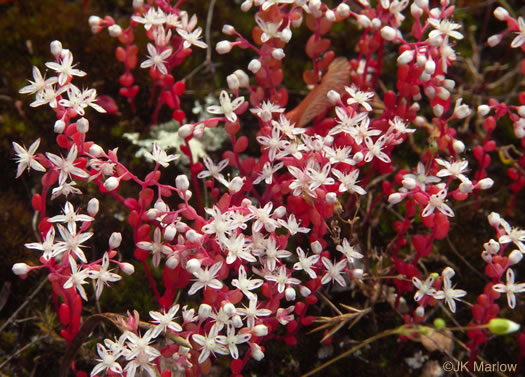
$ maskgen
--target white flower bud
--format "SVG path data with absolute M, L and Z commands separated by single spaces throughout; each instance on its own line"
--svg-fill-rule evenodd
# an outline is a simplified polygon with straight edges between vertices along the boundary
M 396 37 L 397 35 L 396 30 L 389 26 L 386 26 L 381 29 L 381 34 L 382 38 L 388 41 L 393 41 Z
M 325 13 L 325 18 L 330 22 L 334 22 L 336 19 L 335 11 L 334 13 L 332 10 L 328 9 Z
M 345 3 L 341 3 L 337 6 L 336 11 L 337 15 L 340 17 L 344 18 L 350 15 L 350 7 Z
M 483 105 L 479 105 L 477 109 L 479 115 L 480 114 L 482 116 L 486 116 L 490 111 L 490 107 L 488 105 L 484 104 Z
M 78 132 L 82 134 L 86 134 L 89 130 L 89 122 L 86 118 L 82 117 L 76 123 L 76 128 Z
M 436 67 L 436 64 L 433 59 L 428 59 L 425 63 L 425 72 L 432 75 L 435 71 Z
M 327 94 L 327 97 L 330 102 L 334 105 L 341 101 L 341 97 L 339 93 L 337 91 L 333 90 L 329 90 Z
M 456 153 L 460 153 L 464 152 L 465 148 L 465 146 L 463 142 L 459 140 L 455 139 L 453 142 L 453 148 Z
M 132 5 L 134 9 L 139 9 L 143 7 L 143 5 L 144 1 L 142 0 L 133 0 L 133 1 Z
M 167 212 L 170 210 L 169 207 L 166 203 L 166 202 L 161 199 L 159 199 L 155 202 L 154 207 L 154 208 L 161 212 Z
M 423 13 L 423 9 L 422 9 L 414 3 L 413 3 L 410 8 L 410 12 L 413 17 L 416 18 L 420 18 Z
M 122 240 L 122 236 L 121 233 L 117 232 L 113 232 L 110 237 L 109 242 L 109 247 L 111 250 L 114 249 L 118 248 L 121 244 Z
M 240 316 L 237 314 L 232 317 L 232 323 L 235 328 L 240 328 L 244 326 L 243 322 Z
M 90 146 L 89 153 L 90 154 L 95 157 L 99 157 L 99 156 L 103 155 L 104 151 L 100 146 L 96 144 L 93 144 Z
M 21 275 L 25 275 L 30 271 L 31 267 L 25 263 L 17 263 L 13 265 L 12 270 L 14 274 L 19 276 Z
M 419 7 L 423 9 L 428 9 L 428 0 L 415 0 L 415 4 Z
M 474 186 L 470 181 L 468 182 L 462 182 L 459 186 L 459 190 L 463 193 L 467 193 L 467 194 L 473 191 L 474 187 Z
M 525 118 L 525 105 L 523 105 L 518 107 L 518 114 L 521 116 L 519 117 Z
M 367 16 L 360 14 L 359 16 L 358 14 L 357 20 L 358 24 L 362 27 L 366 29 L 367 28 L 370 26 L 371 22 L 369 18 Z
M 122 32 L 122 29 L 119 25 L 115 24 L 108 27 L 108 31 L 110 36 L 115 38 L 120 36 Z
M 520 328 L 520 324 L 503 318 L 492 318 L 489 322 L 487 327 L 489 331 L 496 335 L 503 335 L 518 331 Z
M 185 175 L 178 175 L 175 180 L 176 188 L 180 190 L 187 190 L 189 187 L 189 181 L 187 176 Z
M 93 198 L 89 200 L 87 206 L 87 210 L 88 214 L 92 217 L 95 217 L 97 214 L 99 210 L 99 203 L 98 199 L 94 198 Z
M 356 163 L 360 163 L 364 158 L 364 156 L 362 152 L 361 151 L 356 153 L 355 153 L 353 157 L 353 159 Z
M 318 241 L 314 241 L 316 242 L 311 243 L 310 247 L 311 247 L 312 252 L 314 252 L 316 254 L 320 254 L 322 251 L 322 244 Z
M 262 324 L 259 324 L 253 327 L 253 332 L 254 336 L 259 337 L 263 337 L 267 335 L 268 335 L 268 328 L 266 325 Z
M 405 177 L 404 179 L 403 177 L 402 183 L 403 187 L 404 187 L 409 190 L 413 190 L 417 185 L 417 184 L 416 180 L 411 177 Z M 390 194 L 393 195 L 395 194 Z M 389 200 L 390 202 L 390 199 Z
M 479 189 L 484 190 L 490 189 L 493 185 L 494 183 L 493 179 L 489 178 L 485 178 L 481 180 L 480 180 L 477 185 L 476 185 Z
M 455 274 L 455 271 L 450 267 L 446 267 L 442 272 L 441 274 L 443 278 L 451 279 Z
M 382 23 L 380 19 L 378 18 L 373 18 L 371 21 L 371 25 L 372 29 L 377 30 L 381 27 Z
M 514 265 L 520 262 L 523 258 L 523 254 L 520 250 L 516 249 L 510 253 L 510 254 L 508 258 L 508 264 L 509 266 Z
M 199 241 L 201 237 L 195 230 L 191 229 L 187 231 L 185 235 L 186 239 L 192 243 L 195 243 Z
M 420 318 L 424 317 L 425 313 L 425 308 L 422 306 L 418 306 L 415 311 L 415 315 Z
M 284 51 L 280 48 L 276 48 L 272 50 L 272 57 L 277 60 L 282 60 L 285 56 Z
M 325 199 L 328 204 L 333 204 L 337 202 L 337 194 L 334 192 L 329 192 L 328 194 L 327 192 Z
M 252 0 L 245 0 L 241 5 L 241 10 L 244 12 L 246 12 L 250 10 L 253 4 Z
M 485 263 L 489 264 L 492 263 L 492 255 L 485 250 L 481 253 L 481 257 Z
M 166 266 L 170 269 L 174 269 L 179 265 L 180 261 L 180 259 L 178 255 L 173 255 L 169 257 L 168 258 L 166 261 Z
M 404 197 L 405 196 L 400 193 L 394 193 L 389 195 L 388 202 L 393 205 L 400 203 L 403 199 Z
M 216 52 L 221 55 L 229 53 L 233 47 L 231 42 L 224 40 L 219 42 L 218 42 L 216 46 Z
M 493 13 L 496 18 L 501 21 L 506 21 L 509 16 L 509 14 L 507 10 L 505 8 L 501 7 L 497 7 L 494 11 Z
M 494 47 L 498 45 L 502 40 L 503 38 L 503 34 L 495 34 L 497 35 L 493 35 L 487 39 L 487 43 L 490 47 Z
M 286 215 L 287 211 L 285 206 L 278 206 L 280 207 L 276 208 L 273 214 L 275 217 L 280 218 L 281 218 Z
M 50 48 L 51 52 L 55 57 L 60 56 L 63 48 L 62 49 L 62 44 L 60 41 L 56 40 L 50 43 Z
M 205 320 L 205 319 L 209 318 L 210 315 L 212 311 L 212 307 L 209 305 L 204 303 L 200 305 L 198 310 L 198 314 L 201 320 Z
M 260 61 L 256 59 L 252 59 L 248 65 L 248 70 L 255 74 L 256 73 L 260 70 L 262 65 Z
M 443 115 L 444 111 L 444 109 L 442 105 L 438 104 L 432 107 L 434 108 L 432 108 L 434 115 L 437 117 L 441 117 Z
M 104 188 L 109 192 L 113 191 L 118 188 L 119 184 L 119 179 L 116 177 L 108 177 L 104 183 Z
M 135 269 L 133 265 L 129 263 L 125 262 L 119 264 L 120 269 L 127 275 L 130 275 L 134 273 L 135 271 Z
M 447 79 L 443 81 L 443 85 L 447 90 L 452 91 L 454 89 L 455 85 L 456 84 L 454 80 L 450 79 Z
M 195 272 L 201 268 L 201 263 L 199 259 L 193 258 L 186 262 L 186 267 L 185 267 L 188 272 L 193 274 Z
M 178 131 L 179 136 L 184 139 L 192 135 L 194 128 L 195 127 L 191 124 L 186 124 L 182 126 L 181 126 Z
M 352 276 L 354 279 L 358 279 L 358 280 L 362 279 L 364 274 L 364 270 L 360 268 L 357 268 L 352 270 Z
M 231 303 L 229 302 L 224 305 L 223 306 L 224 312 L 231 317 L 232 316 L 236 313 L 236 309 L 234 305 Z
M 431 74 L 427 73 L 428 72 L 423 71 L 420 76 L 420 78 L 419 76 L 420 81 L 424 81 L 425 82 L 430 80 L 431 78 Z
M 93 15 L 89 17 L 88 22 L 91 28 L 94 28 L 99 27 L 100 24 L 102 20 L 101 18 L 95 15 Z
M 54 132 L 59 134 L 63 133 L 63 132 L 65 128 L 65 123 L 64 121 L 60 119 L 61 120 L 57 120 L 54 125 Z
M 296 296 L 296 292 L 294 288 L 290 287 L 289 287 L 285 289 L 285 297 L 287 301 L 291 301 L 295 300 Z
M 439 19 L 441 15 L 441 9 L 439 8 L 433 8 L 430 10 L 430 14 L 432 18 L 434 18 Z
M 175 224 L 177 232 L 182 233 L 183 233 L 189 228 L 186 224 L 182 222 L 179 222 Z
M 149 220 L 153 220 L 160 216 L 160 211 L 154 208 L 150 208 L 152 209 L 147 210 L 146 214 Z
M 251 353 L 251 357 L 257 361 L 261 361 L 264 357 L 264 353 L 263 353 L 261 348 L 258 344 L 254 343 L 249 343 L 250 345 Z
M 239 82 L 239 86 L 243 88 L 249 88 L 249 77 L 243 70 L 239 69 L 233 73 L 237 78 Z
M 463 119 L 467 117 L 471 114 L 471 111 L 467 104 L 461 104 L 461 99 L 457 99 L 454 111 L 454 115 L 459 119 Z
M 311 290 L 305 286 L 300 286 L 299 290 L 300 294 L 304 297 L 307 297 L 311 295 Z
M 488 220 L 489 224 L 493 227 L 497 227 L 500 225 L 501 219 L 501 218 L 499 214 L 495 212 L 491 212 L 488 216 Z
M 397 59 L 397 63 L 401 65 L 405 65 L 409 63 L 414 59 L 415 53 L 413 50 L 405 50 Z
M 239 192 L 242 188 L 244 184 L 244 178 L 238 177 L 234 177 L 228 186 L 230 192 L 235 193 Z
M 233 74 L 226 76 L 227 84 L 230 90 L 234 91 L 239 89 L 240 85 L 239 81 L 236 75 Z
M 164 238 L 168 241 L 172 241 L 175 237 L 177 233 L 176 226 L 173 224 L 171 224 L 167 226 L 164 231 Z
M 284 28 L 280 34 L 280 39 L 282 42 L 287 43 L 291 40 L 292 34 L 292 32 L 290 28 Z
M 222 32 L 227 35 L 231 35 L 230 36 L 235 34 L 235 29 L 232 25 L 226 24 L 224 26 L 223 24 Z

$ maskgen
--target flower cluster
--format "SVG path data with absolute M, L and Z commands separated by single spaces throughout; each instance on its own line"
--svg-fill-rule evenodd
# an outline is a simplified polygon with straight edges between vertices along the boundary
M 359 7 L 350 7 L 345 0 L 332 9 L 320 0 L 245 0 L 240 8 L 255 15 L 251 42 L 230 25 L 224 25 L 222 32 L 233 39 L 216 43 L 217 54 L 228 54 L 235 46 L 254 54 L 245 70 L 237 69 L 225 79 L 229 89 L 220 91 L 217 103 L 206 108 L 214 117 L 191 122 L 179 106 L 186 83 L 174 80 L 174 68 L 182 64 L 195 47 L 206 49 L 197 19 L 167 0 L 135 1 L 129 27 L 119 27 L 111 17 L 91 16 L 89 22 L 94 33 L 105 29 L 123 45 L 116 48 L 116 58 L 125 65 L 120 92 L 132 106 L 139 89 L 131 73 L 137 66 L 148 70 L 154 84 L 152 123 L 157 123 L 161 107 L 168 106 L 179 126 L 180 152 L 188 157 L 188 169 L 174 178 L 174 184 L 161 183 L 164 172 L 179 156 L 156 144 L 144 155 L 155 167 L 142 179 L 120 162 L 117 148 L 105 150 L 89 138 L 88 108 L 104 113 L 94 89 L 80 90 L 72 81 L 87 74 L 73 65 L 73 54 L 57 41 L 50 43 L 55 60 L 45 65 L 57 74 L 46 79 L 35 66 L 31 83 L 19 92 L 36 95 L 32 107 L 48 104 L 57 116 L 54 128 L 61 153 L 37 153 L 39 139 L 27 149 L 14 142 L 18 165 L 17 178 L 29 169 L 42 173 L 42 192 L 33 196 L 32 204 L 39 217 L 40 242 L 26 244 L 27 248 L 42 252 L 39 267 L 17 262 L 12 271 L 22 276 L 34 269 L 47 267 L 63 329 L 61 334 L 70 344 L 80 331 L 82 303 L 90 298 L 83 286 L 93 280 L 97 300 L 105 286 L 122 278 L 110 269 L 111 262 L 128 275 L 134 272 L 133 265 L 115 258 L 123 236 L 113 232 L 108 250 L 86 253 L 87 242 L 94 236 L 91 226 L 100 210 L 97 198 L 86 201 L 87 214 L 82 213 L 82 188 L 90 183 L 128 210 L 127 223 L 133 231 L 134 256 L 148 276 L 159 310 L 150 312 L 151 322 L 140 322 L 138 313 L 121 322 L 122 336 L 96 345 L 99 358 L 90 375 L 139 375 L 142 371 L 152 377 L 166 371 L 164 358 L 189 375 L 206 374 L 218 354 L 231 359 L 231 373 L 240 374 L 249 359 L 262 360 L 265 342 L 279 340 L 295 345 L 299 327 L 314 322 L 307 309 L 318 301 L 316 294 L 334 287 L 347 290 L 382 276 L 379 259 L 388 259 L 386 284 L 395 287 L 396 298 L 391 304 L 397 314 L 402 295 L 415 291 L 413 311 L 400 314 L 405 323 L 430 320 L 424 308 L 444 302 L 452 313 L 468 292 L 453 285 L 454 268 L 444 266 L 441 274 L 431 273 L 423 280 L 421 268 L 437 243 L 447 237 L 460 202 L 476 201 L 496 183 L 487 173 L 496 142 L 490 139 L 498 118 L 508 114 L 523 148 L 525 132 L 525 106 L 509 106 L 493 101 L 477 108 L 485 131 L 472 150 L 477 170 L 471 175 L 471 151 L 458 136 L 457 125 L 473 116 L 447 71 L 456 60 L 455 44 L 462 39 L 461 25 L 453 21 L 454 6 L 447 0 L 430 9 L 428 0 L 404 1 L 359 1 Z M 517 283 L 513 268 L 525 252 L 525 233 L 492 212 L 488 220 L 499 236 L 484 245 L 485 275 L 491 279 L 473 307 L 470 340 L 472 355 L 489 337 L 485 326 L 500 312 L 496 300 L 505 293 L 510 308 L 516 308 L 517 295 L 525 290 L 525 283 Z M 312 33 L 305 47 L 313 67 L 302 75 L 312 89 L 296 108 L 289 109 L 282 68 L 294 31 L 305 23 Z M 218 161 L 208 156 L 195 160 L 190 141 L 201 138 L 205 130 L 223 126 L 233 146 Z M 359 26 L 358 56 L 336 57 L 327 35 L 335 24 Z M 396 214 L 391 239 L 374 245 L 358 231 L 380 219 L 386 209 Z M 379 90 L 387 49 L 393 48 L 397 57 L 397 76 L 391 89 Z M 509 30 L 517 33 L 510 46 L 525 46 L 523 19 L 514 20 L 499 7 L 495 17 L 508 23 Z M 514 200 L 525 185 L 523 156 L 508 169 Z M 401 166 L 397 151 L 408 147 L 419 157 L 409 167 Z M 48 198 L 66 201 L 61 215 L 47 216 Z M 144 28 L 148 41 L 142 53 L 134 43 L 136 27 Z M 259 127 L 253 140 L 241 131 L 249 121 Z M 162 272 L 162 288 L 154 281 L 151 268 Z M 415 135 L 428 137 L 426 145 L 416 147 Z M 375 247 L 383 248 L 379 258 Z

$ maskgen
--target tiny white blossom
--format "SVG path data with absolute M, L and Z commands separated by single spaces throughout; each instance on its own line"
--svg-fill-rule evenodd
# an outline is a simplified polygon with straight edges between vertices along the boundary
M 520 293 L 525 292 L 525 283 L 521 283 L 515 284 L 515 278 L 513 270 L 509 268 L 506 274 L 506 284 L 501 283 L 493 285 L 493 290 L 500 293 L 506 293 L 507 297 L 508 304 L 511 309 L 515 309 L 516 301 L 515 293 Z
M 445 215 L 451 217 L 455 217 L 454 213 L 450 207 L 446 203 L 445 205 L 445 201 L 447 194 L 447 190 L 443 189 L 436 194 L 431 195 L 427 205 L 423 210 L 421 216 L 426 217 L 433 213 L 436 208 Z
M 55 70 L 58 74 L 58 83 L 60 86 L 64 86 L 68 80 L 75 76 L 82 77 L 86 75 L 86 73 L 80 70 L 73 68 L 75 66 L 72 64 L 73 60 L 73 56 L 71 52 L 67 50 L 60 59 L 60 63 L 52 62 L 48 62 L 44 64 L 49 68 Z
M 169 73 L 165 64 L 168 58 L 172 53 L 172 49 L 168 48 L 164 49 L 160 54 L 154 44 L 148 43 L 147 48 L 149 54 L 148 59 L 141 63 L 140 67 L 145 68 L 154 67 L 163 74 L 166 75 Z
M 356 104 L 360 104 L 367 111 L 372 111 L 372 106 L 367 102 L 374 96 L 374 92 L 364 92 L 359 90 L 355 87 L 345 87 L 345 91 L 346 90 L 350 96 L 347 101 L 348 105 Z
M 209 287 L 215 289 L 221 289 L 223 286 L 222 282 L 215 278 L 215 277 L 221 268 L 224 262 L 218 262 L 210 267 L 205 269 L 200 268 L 192 274 L 197 278 L 190 288 L 188 292 L 189 295 L 193 295 L 195 293 L 199 290 L 203 288 Z
M 237 116 L 235 112 L 244 102 L 244 97 L 240 97 L 236 98 L 232 101 L 230 97 L 227 92 L 223 90 L 220 94 L 219 98 L 220 106 L 215 105 L 207 107 L 207 111 L 212 114 L 222 114 L 226 117 L 229 122 L 234 122 L 237 120 Z
M 16 178 L 20 177 L 24 170 L 29 171 L 31 168 L 38 171 L 43 172 L 47 170 L 36 160 L 34 155 L 39 146 L 40 142 L 40 138 L 39 138 L 33 142 L 30 147 L 26 151 L 25 146 L 21 146 L 15 142 L 12 143 L 14 149 L 17 155 L 16 157 L 18 165 Z
M 516 36 L 511 43 L 511 47 L 513 48 L 517 48 L 522 46 L 525 42 L 525 21 L 523 17 L 519 17 L 518 20 L 518 25 L 519 31 L 515 33 L 517 34 Z
M 431 276 L 430 276 L 423 282 L 419 279 L 417 277 L 413 277 L 412 280 L 413 285 L 417 288 L 417 290 L 414 296 L 414 300 L 417 302 L 421 300 L 425 295 L 432 296 L 436 293 L 436 289 L 432 287 L 435 279 Z
M 168 167 L 170 162 L 175 160 L 179 158 L 179 155 L 175 154 L 172 154 L 168 155 L 165 150 L 164 150 L 156 143 L 154 143 L 152 153 L 151 153 L 147 151 L 144 153 L 145 157 L 152 160 L 161 165 L 164 167 Z

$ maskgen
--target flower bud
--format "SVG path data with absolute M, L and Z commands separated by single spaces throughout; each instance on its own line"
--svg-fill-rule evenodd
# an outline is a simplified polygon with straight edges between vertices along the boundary
M 186 269 L 188 272 L 193 274 L 194 272 L 198 271 L 201 267 L 201 263 L 198 259 L 194 258 L 186 262 Z
M 194 243 L 199 242 L 199 241 L 201 237 L 195 230 L 191 229 L 187 231 L 185 235 L 186 239 L 192 243 Z
M 109 192 L 113 191 L 118 188 L 119 184 L 119 179 L 116 177 L 108 177 L 104 183 L 104 188 Z
M 471 111 L 467 104 L 461 104 L 461 99 L 457 99 L 454 111 L 454 115 L 459 119 L 463 119 L 467 117 L 471 114 Z
M 273 214 L 275 217 L 280 218 L 281 218 L 286 215 L 287 211 L 285 206 L 278 206 L 280 207 L 276 208 Z
M 345 3 L 341 3 L 337 6 L 336 11 L 337 15 L 342 18 L 344 18 L 350 15 L 350 7 Z
M 502 318 L 492 318 L 489 322 L 487 327 L 490 332 L 496 335 L 503 335 L 518 331 L 520 328 L 519 324 L 509 320 Z
M 501 219 L 501 218 L 499 214 L 495 212 L 491 212 L 488 216 L 488 220 L 489 224 L 493 227 L 497 227 L 500 225 Z
M 479 105 L 477 109 L 479 115 L 480 114 L 482 116 L 486 116 L 490 111 L 490 107 L 488 105 L 484 104 L 483 105 Z
M 169 257 L 168 258 L 166 261 L 166 266 L 170 269 L 174 269 L 179 265 L 180 261 L 180 259 L 178 255 L 173 255 Z
M 134 273 L 135 271 L 135 269 L 133 265 L 129 263 L 125 262 L 119 264 L 120 269 L 127 275 L 130 275 Z
M 233 74 L 226 76 L 227 84 L 230 90 L 234 91 L 239 89 L 240 85 L 240 83 L 236 75 Z
M 420 306 L 418 306 L 415 311 L 415 316 L 419 318 L 420 318 L 424 317 L 425 313 L 425 311 L 424 307 Z
M 78 132 L 82 134 L 86 134 L 88 132 L 89 128 L 89 122 L 86 118 L 82 117 L 76 123 L 76 127 Z
M 63 132 L 65 128 L 65 123 L 64 121 L 60 119 L 61 120 L 57 120 L 54 125 L 54 132 L 59 134 L 63 133 Z
M 219 42 L 218 42 L 216 46 L 216 52 L 221 55 L 229 53 L 233 47 L 231 42 L 224 40 Z
M 405 50 L 397 59 L 397 63 L 401 65 L 405 65 L 413 61 L 415 54 L 416 53 L 412 50 Z
M 230 192 L 235 193 L 239 192 L 242 188 L 244 184 L 244 178 L 238 177 L 234 177 L 228 186 Z
M 410 12 L 413 17 L 417 19 L 418 18 L 423 14 L 423 9 L 422 9 L 414 3 L 412 3 L 410 8 Z
M 486 190 L 491 188 L 493 186 L 494 182 L 491 178 L 485 178 L 481 180 L 480 180 L 476 186 L 480 189 L 482 190 Z
M 459 188 L 460 192 L 468 194 L 469 193 L 473 191 L 474 187 L 474 185 L 469 181 L 467 182 L 462 182 L 459 186 Z
M 307 297 L 311 295 L 311 290 L 305 286 L 300 286 L 299 290 L 300 294 L 304 297 Z
M 235 29 L 232 25 L 226 24 L 224 26 L 223 24 L 222 32 L 227 35 L 231 35 L 230 36 L 235 34 Z
M 360 26 L 366 29 L 367 28 L 369 27 L 371 23 L 370 19 L 366 16 L 361 14 L 359 14 L 357 18 L 357 21 Z
M 175 237 L 177 233 L 176 226 L 173 224 L 169 224 L 164 231 L 164 238 L 168 241 L 172 241 Z
M 492 239 L 487 242 L 483 244 L 484 249 L 489 253 L 492 254 L 497 254 L 500 249 L 500 245 L 496 240 Z
M 413 190 L 417 185 L 417 183 L 415 179 L 411 177 L 404 177 L 402 181 L 402 186 L 409 190 Z M 390 203 L 390 199 L 389 197 L 389 201 Z M 393 195 L 395 194 L 390 194 Z
M 92 144 L 89 149 L 89 154 L 90 154 L 95 157 L 99 157 L 103 155 L 104 151 L 100 146 L 96 144 Z
M 397 35 L 396 30 L 389 26 L 386 26 L 381 29 L 381 34 L 382 38 L 388 41 L 393 41 L 396 37 Z
M 373 18 L 371 21 L 371 25 L 372 29 L 377 30 L 381 27 L 382 23 L 380 19 L 378 18 Z
M 334 105 L 340 102 L 341 101 L 341 97 L 339 93 L 338 92 L 334 90 L 330 90 L 329 92 L 328 90 L 327 96 L 328 100 Z
M 189 187 L 189 181 L 186 175 L 178 175 L 175 180 L 176 188 L 180 190 L 187 190 Z
M 508 258 L 508 266 L 511 266 L 516 264 L 520 262 L 523 258 L 523 254 L 520 250 L 516 249 L 515 248 L 510 254 Z
M 248 65 L 248 70 L 255 74 L 256 73 L 261 69 L 261 65 L 262 66 L 260 61 L 256 59 L 252 59 Z
M 60 56 L 63 48 L 62 49 L 62 44 L 60 41 L 56 40 L 50 43 L 50 48 L 51 52 L 55 57 Z
M 497 35 L 493 35 L 487 39 L 487 43 L 490 47 L 494 47 L 498 45 L 502 40 L 503 38 L 503 34 L 495 34 Z
M 185 139 L 192 135 L 194 128 L 195 127 L 191 124 L 185 124 L 179 128 L 178 133 L 181 138 Z
M 238 314 L 237 314 L 232 317 L 232 323 L 235 328 L 240 328 L 244 326 L 243 322 L 241 318 Z
M 455 139 L 453 142 L 453 148 L 456 153 L 460 153 L 464 152 L 465 148 L 465 146 L 463 142 L 459 140 Z
M 117 232 L 113 232 L 110 237 L 109 242 L 109 248 L 111 249 L 115 249 L 119 247 L 121 243 L 122 239 L 122 237 L 121 233 Z
M 320 254 L 321 253 L 323 248 L 320 242 L 318 241 L 314 241 L 316 242 L 311 243 L 310 248 L 311 246 L 311 250 L 316 254 Z
M 143 5 L 144 1 L 142 0 L 133 0 L 132 5 L 134 9 L 139 9 L 143 7 Z
M 327 192 L 325 199 L 328 204 L 333 204 L 337 202 L 337 194 L 334 192 L 329 192 L 328 194 Z
M 277 60 L 281 60 L 283 59 L 285 55 L 283 50 L 280 48 L 276 48 L 272 50 L 272 57 Z
M 89 200 L 87 206 L 87 210 L 88 214 L 92 217 L 95 217 L 97 214 L 99 210 L 99 203 L 98 199 L 94 198 L 93 198 Z
M 444 109 L 442 105 L 438 104 L 432 107 L 434 108 L 432 108 L 434 115 L 437 117 L 441 117 L 443 115 L 444 111 Z
M 327 21 L 332 22 L 333 22 L 337 19 L 336 18 L 335 12 L 329 9 L 325 12 L 325 17 Z
M 496 18 L 501 21 L 506 21 L 509 16 L 509 14 L 507 10 L 505 8 L 501 7 L 497 7 L 494 11 L 493 13 Z
M 287 43 L 291 40 L 292 34 L 292 32 L 290 28 L 284 28 L 280 34 L 280 38 L 282 42 Z
M 250 345 L 251 354 L 250 354 L 252 358 L 258 361 L 262 360 L 264 358 L 264 354 L 261 348 L 258 344 L 254 343 L 249 343 Z
M 249 77 L 243 70 L 239 69 L 233 73 L 237 78 L 239 82 L 240 87 L 245 88 L 249 88 Z
M 455 275 L 455 271 L 450 267 L 446 267 L 442 272 L 441 275 L 443 278 L 450 279 Z
M 267 335 L 268 335 L 268 328 L 266 325 L 262 324 L 259 324 L 253 327 L 253 332 L 254 336 L 259 337 L 263 337 Z
M 352 270 L 352 276 L 354 279 L 358 279 L 358 280 L 362 279 L 364 274 L 364 270 L 360 268 L 356 268 Z
M 400 203 L 403 200 L 404 196 L 403 194 L 399 193 L 392 193 L 394 194 L 390 194 L 388 198 L 388 202 L 393 205 Z
M 212 311 L 212 307 L 209 305 L 204 303 L 200 305 L 198 310 L 198 314 L 201 320 L 205 320 L 205 319 L 209 318 L 210 315 Z
M 21 275 L 25 275 L 30 271 L 31 267 L 25 263 L 17 263 L 13 265 L 12 270 L 14 274 L 19 276 Z
M 232 316 L 236 313 L 236 309 L 234 305 L 231 303 L 229 302 L 224 305 L 223 304 L 223 309 L 225 313 L 231 317 Z
M 89 17 L 88 22 L 91 28 L 97 28 L 99 27 L 102 20 L 101 18 L 95 15 L 93 15 Z
M 415 4 L 419 7 L 423 9 L 428 9 L 428 0 L 415 0 Z
M 110 36 L 115 38 L 120 36 L 122 32 L 122 29 L 119 25 L 115 24 L 108 27 L 108 31 Z
M 289 287 L 285 289 L 285 297 L 287 301 L 291 301 L 295 300 L 296 296 L 296 292 L 294 288 L 290 287 Z
M 241 10 L 244 12 L 246 12 L 250 10 L 253 4 L 252 0 L 245 0 L 241 5 Z

